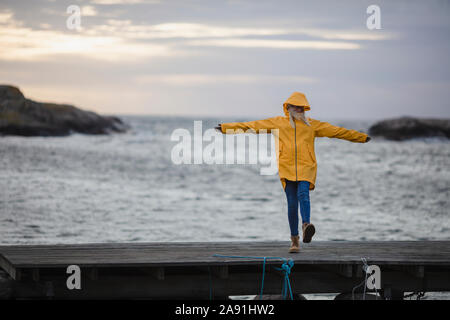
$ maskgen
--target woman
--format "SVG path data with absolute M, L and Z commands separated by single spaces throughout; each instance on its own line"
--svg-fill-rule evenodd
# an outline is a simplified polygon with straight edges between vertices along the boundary
M 309 190 L 314 190 L 317 170 L 317 165 L 314 148 L 314 141 L 316 137 L 336 138 L 361 143 L 367 142 L 371 139 L 367 134 L 322 122 L 305 116 L 305 111 L 310 110 L 310 106 L 304 94 L 299 92 L 294 92 L 286 101 L 283 106 L 285 116 L 280 116 L 258 121 L 223 123 L 215 128 L 224 133 L 233 133 L 233 130 L 240 129 L 244 130 L 253 129 L 257 134 L 261 129 L 279 136 L 279 144 L 278 165 L 279 177 L 286 195 L 288 206 L 288 218 L 291 234 L 291 244 L 289 252 L 294 253 L 299 252 L 298 209 L 299 202 L 302 221 L 303 243 L 309 243 L 315 232 L 315 227 L 310 222 L 310 209 Z

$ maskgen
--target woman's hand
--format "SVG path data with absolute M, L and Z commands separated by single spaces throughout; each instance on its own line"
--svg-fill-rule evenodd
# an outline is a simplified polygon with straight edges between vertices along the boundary
M 367 136 L 365 143 L 366 141 L 366 143 L 370 141 L 371 139 L 371 137 Z

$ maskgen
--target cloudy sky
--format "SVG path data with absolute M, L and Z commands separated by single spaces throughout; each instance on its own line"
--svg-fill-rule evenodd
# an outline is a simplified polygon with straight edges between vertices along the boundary
M 450 1 L 264 1 L 231 0 L 227 1 L 101 0 L 29 0 L 1 0 L 0 5 L 0 83 L 18 85 L 28 97 L 41 101 L 66 102 L 87 109 L 109 114 L 141 114 L 244 117 L 257 118 L 280 115 L 282 102 L 295 90 L 306 93 L 312 108 L 310 116 L 320 118 L 377 119 L 405 115 L 428 117 L 450 117 Z M 366 8 L 375 3 L 381 8 L 381 30 L 368 30 Z M 67 28 L 67 7 L 77 5 L 81 10 L 81 28 L 77 30 Z

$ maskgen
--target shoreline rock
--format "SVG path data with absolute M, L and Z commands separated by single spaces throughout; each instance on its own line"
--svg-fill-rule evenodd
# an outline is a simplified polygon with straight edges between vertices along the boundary
M 432 119 L 408 117 L 403 117 L 383 120 L 376 123 L 369 128 L 369 135 L 383 137 L 390 140 L 402 141 L 404 140 L 416 138 L 439 137 L 450 139 L 450 119 Z
M 0 135 L 39 136 L 66 136 L 72 133 L 95 134 L 121 133 L 126 131 L 130 128 L 118 118 L 113 116 L 101 116 L 94 112 L 82 110 L 72 105 L 38 102 L 25 98 L 22 92 L 16 87 L 8 85 L 0 85 Z

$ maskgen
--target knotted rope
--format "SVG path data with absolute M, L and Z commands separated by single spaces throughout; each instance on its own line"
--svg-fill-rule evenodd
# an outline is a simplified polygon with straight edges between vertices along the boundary
M 289 276 L 291 272 L 292 266 L 293 268 L 294 263 L 292 259 L 288 259 L 290 260 L 284 262 L 280 268 L 275 267 L 276 270 L 281 270 L 284 274 L 284 281 L 282 291 L 282 295 L 284 300 L 286 300 L 287 296 L 287 291 L 289 288 L 290 299 L 293 300 L 292 290 L 291 288 Z
M 245 256 L 230 256 L 217 254 L 213 254 L 214 257 L 226 258 L 249 259 L 263 260 L 263 269 L 261 286 L 260 293 L 260 300 L 262 300 L 264 285 L 266 262 L 268 260 L 275 260 L 284 261 L 280 268 L 275 267 L 275 269 L 282 271 L 284 274 L 284 280 L 282 289 L 282 293 L 283 299 L 286 299 L 288 290 L 290 295 L 290 299 L 293 300 L 293 296 L 289 277 L 291 272 L 292 267 L 294 266 L 294 262 L 292 259 L 288 259 L 281 257 L 267 257 Z

